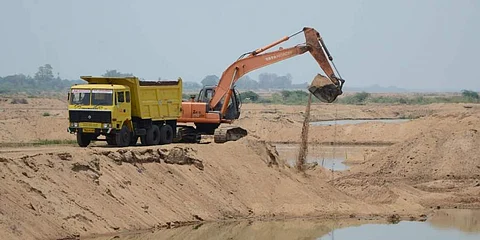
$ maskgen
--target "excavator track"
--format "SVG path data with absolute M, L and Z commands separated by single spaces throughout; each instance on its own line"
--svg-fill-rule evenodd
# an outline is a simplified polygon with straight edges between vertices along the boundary
M 235 141 L 246 136 L 248 134 L 246 130 L 240 127 L 230 126 L 221 126 L 215 130 L 214 135 L 214 142 L 217 143 L 224 143 L 228 141 Z

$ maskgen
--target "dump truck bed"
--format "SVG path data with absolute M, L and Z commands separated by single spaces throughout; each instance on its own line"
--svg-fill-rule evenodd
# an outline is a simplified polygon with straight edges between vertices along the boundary
M 135 77 L 98 77 L 82 76 L 81 78 L 85 80 L 90 84 L 103 84 L 122 85 L 130 88 L 131 96 L 132 117 L 137 117 L 143 119 L 150 119 L 154 121 L 165 120 L 175 120 L 181 116 L 182 90 L 182 79 L 180 78 L 176 81 L 141 81 Z

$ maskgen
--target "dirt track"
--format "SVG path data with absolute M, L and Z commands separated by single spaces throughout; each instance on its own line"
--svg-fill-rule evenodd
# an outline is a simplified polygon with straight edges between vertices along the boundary
M 118 148 L 95 147 L 83 149 L 73 146 L 60 146 L 0 148 L 0 175 L 2 182 L 0 189 L 0 234 L 10 239 L 56 238 L 76 234 L 82 235 L 148 228 L 181 222 L 248 218 L 252 219 L 314 216 L 328 217 L 373 216 L 383 217 L 393 214 L 415 218 L 438 208 L 480 208 L 480 151 L 478 147 L 480 142 L 480 107 L 464 108 L 463 104 L 443 104 L 423 106 L 374 106 L 312 105 L 313 119 L 352 118 L 371 118 L 420 117 L 412 121 L 398 124 L 372 123 L 337 126 L 334 140 L 335 126 L 311 126 L 310 140 L 317 143 L 341 142 L 351 144 L 373 144 L 380 143 L 392 145 L 380 151 L 370 151 L 367 158 L 357 158 L 350 170 L 336 174 L 334 181 L 328 171 L 318 167 L 307 170 L 306 175 L 300 174 L 283 164 L 283 157 L 278 157 L 274 148 L 262 142 L 298 142 L 304 106 L 266 106 L 246 104 L 243 109 L 243 117 L 236 124 L 249 129 L 250 137 L 238 141 L 219 145 L 214 143 L 189 145 L 177 144 L 152 148 L 142 147 Z M 0 101 L 0 139 L 2 143 L 16 143 L 37 141 L 43 139 L 75 139 L 66 132 L 67 116 L 63 102 L 58 100 L 29 99 L 30 104 L 19 106 Z M 42 116 L 47 105 L 50 116 Z

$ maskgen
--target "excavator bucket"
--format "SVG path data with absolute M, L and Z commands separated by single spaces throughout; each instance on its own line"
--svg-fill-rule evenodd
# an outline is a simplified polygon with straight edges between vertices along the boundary
M 320 74 L 317 74 L 308 89 L 310 93 L 318 99 L 323 102 L 330 103 L 336 100 L 337 97 L 342 94 L 342 92 L 341 87 L 335 84 L 328 78 Z

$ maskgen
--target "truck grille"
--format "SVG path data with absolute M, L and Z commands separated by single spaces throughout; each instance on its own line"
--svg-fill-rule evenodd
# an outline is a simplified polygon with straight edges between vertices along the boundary
M 70 110 L 69 113 L 69 121 L 72 122 L 93 122 L 106 123 L 110 123 L 111 121 L 111 112 L 109 111 L 86 111 Z

